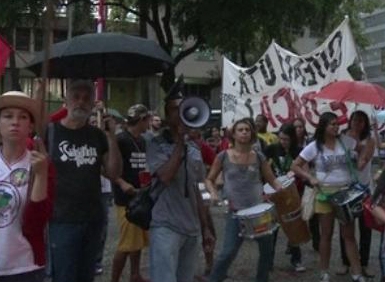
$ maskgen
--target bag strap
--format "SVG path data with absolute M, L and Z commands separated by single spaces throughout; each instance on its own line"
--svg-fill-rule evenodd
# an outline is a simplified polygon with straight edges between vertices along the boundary
M 348 151 L 345 145 L 339 137 L 338 140 L 338 141 L 341 145 L 344 150 L 345 154 L 345 156 L 347 163 L 350 174 L 352 179 L 354 183 L 358 183 L 358 177 L 352 161 L 351 160 L 351 154 L 349 149 Z

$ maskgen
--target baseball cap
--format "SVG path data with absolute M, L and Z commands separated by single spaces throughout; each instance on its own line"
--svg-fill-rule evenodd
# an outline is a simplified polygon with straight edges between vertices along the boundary
M 142 104 L 135 104 L 128 109 L 127 113 L 127 117 L 129 121 L 132 120 L 137 120 L 143 118 L 144 118 L 150 115 L 149 111 L 148 111 L 147 107 Z

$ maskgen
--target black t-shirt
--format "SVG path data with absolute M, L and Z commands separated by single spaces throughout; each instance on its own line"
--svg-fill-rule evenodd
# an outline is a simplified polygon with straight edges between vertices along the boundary
M 56 169 L 57 181 L 56 193 L 54 205 L 53 221 L 64 223 L 90 222 L 100 220 L 103 215 L 101 196 L 101 186 L 100 177 L 102 162 L 102 156 L 108 151 L 108 143 L 105 135 L 100 129 L 87 125 L 79 129 L 69 129 L 63 126 L 59 123 L 55 123 L 53 131 L 53 149 L 51 157 Z
M 122 179 L 132 185 L 136 188 L 140 188 L 139 178 L 138 176 L 139 172 L 144 170 L 146 166 L 146 143 L 145 139 L 141 136 L 137 139 L 133 136 L 127 131 L 125 131 L 120 133 L 117 137 L 118 145 L 122 156 L 123 162 L 123 170 Z M 130 196 L 123 192 L 119 185 L 114 184 L 113 187 L 114 196 L 114 200 L 115 204 L 121 206 L 125 206 L 128 202 L 130 200 Z

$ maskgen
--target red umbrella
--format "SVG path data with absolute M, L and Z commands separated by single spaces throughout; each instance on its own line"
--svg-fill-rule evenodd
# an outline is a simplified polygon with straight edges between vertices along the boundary
M 343 80 L 339 81 L 333 82 L 324 87 L 318 92 L 310 96 L 313 98 L 327 99 L 334 100 L 340 102 L 348 102 L 369 104 L 379 106 L 385 106 L 385 89 L 378 85 L 366 82 L 358 81 L 350 81 Z

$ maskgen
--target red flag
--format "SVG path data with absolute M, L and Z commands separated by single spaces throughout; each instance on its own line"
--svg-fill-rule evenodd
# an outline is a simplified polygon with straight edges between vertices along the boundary
M 7 61 L 9 57 L 11 50 L 11 48 L 7 41 L 2 37 L 0 35 L 0 76 L 4 73 L 6 66 Z

